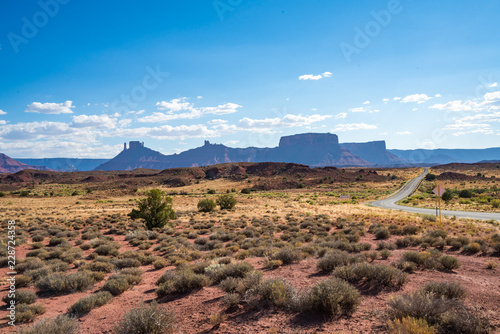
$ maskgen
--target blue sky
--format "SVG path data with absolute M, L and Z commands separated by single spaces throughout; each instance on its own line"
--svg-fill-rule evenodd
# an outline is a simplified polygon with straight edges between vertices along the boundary
M 263 1 L 234 0 L 148 1 L 41 0 L 28 2 L 2 1 L 0 5 L 0 151 L 15 158 L 50 157 L 109 158 L 120 152 L 126 140 L 143 140 L 148 147 L 169 154 L 200 146 L 205 139 L 235 147 L 275 147 L 282 135 L 309 132 L 329 132 L 338 134 L 341 142 L 358 142 L 386 140 L 388 148 L 479 148 L 500 146 L 500 20 L 500 2 L 496 1 L 344 1 L 287 0 Z

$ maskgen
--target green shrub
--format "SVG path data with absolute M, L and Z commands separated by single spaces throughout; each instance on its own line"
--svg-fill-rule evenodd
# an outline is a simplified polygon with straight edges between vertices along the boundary
M 241 191 L 242 194 L 249 194 L 251 193 L 251 189 L 249 188 L 243 188 Z
M 54 273 L 43 277 L 37 281 L 36 286 L 41 292 L 58 293 L 80 292 L 88 289 L 94 285 L 95 281 L 93 277 L 90 272 L 84 271 L 80 271 L 66 276 L 60 273 Z
M 175 317 L 173 313 L 165 308 L 160 307 L 155 301 L 150 306 L 133 309 L 125 314 L 120 322 L 118 323 L 114 329 L 114 333 L 119 334 L 158 334 L 173 333 L 175 326 Z
M 313 286 L 307 297 L 307 309 L 320 312 L 332 316 L 346 314 L 350 314 L 354 312 L 361 299 L 359 291 L 344 280 L 336 278 L 331 278 L 320 282 Z
M 46 310 L 44 306 L 40 304 L 30 304 L 32 305 L 24 304 L 18 304 L 20 305 L 16 305 L 16 323 L 23 323 L 33 321 L 36 317 L 38 315 L 44 314 Z
M 3 302 L 4 302 L 9 305 L 11 301 L 12 300 L 13 300 L 18 304 L 31 304 L 35 302 L 37 298 L 37 294 L 32 291 L 28 290 L 16 290 L 14 295 L 13 298 L 9 298 L 10 293 L 6 295 L 2 298 Z
M 333 271 L 333 275 L 351 283 L 364 283 L 373 286 L 401 286 L 407 281 L 407 275 L 400 270 L 399 269 L 383 265 L 374 265 L 366 263 L 357 263 L 349 266 L 338 267 Z
M 144 222 L 147 229 L 151 230 L 154 228 L 162 228 L 166 225 L 168 221 L 175 218 L 175 212 L 172 208 L 172 198 L 164 195 L 166 194 L 158 189 L 152 189 L 145 194 L 149 197 L 139 200 L 138 209 L 133 209 L 129 214 L 130 218 L 134 220 L 136 219 L 140 219 Z
M 406 317 L 410 317 L 424 319 L 432 324 L 438 323 L 442 315 L 451 310 L 453 306 L 449 300 L 438 298 L 434 298 L 433 294 L 428 294 L 420 292 L 415 292 L 415 293 L 392 296 L 387 300 L 388 307 L 388 313 L 391 319 L 402 319 Z
M 210 212 L 214 211 L 216 207 L 216 203 L 213 200 L 209 199 L 203 199 L 199 201 L 197 205 L 198 211 L 203 212 Z
M 473 196 L 473 194 L 471 190 L 468 189 L 464 189 L 459 192 L 459 197 L 462 198 L 472 198 Z
M 115 296 L 119 295 L 125 291 L 130 287 L 130 283 L 126 277 L 114 277 L 116 278 L 112 278 L 108 279 L 102 288 L 103 291 L 108 291 L 114 296 Z
M 464 299 L 466 295 L 466 289 L 461 286 L 458 282 L 449 282 L 444 281 L 440 282 L 430 282 L 425 285 L 421 290 L 425 293 L 433 294 L 437 299 L 442 297 L 448 299 Z
M 374 234 L 377 240 L 378 239 L 388 239 L 391 235 L 391 234 L 388 229 L 384 228 L 380 228 L 376 230 L 375 230 Z
M 228 195 L 220 195 L 217 199 L 217 205 L 219 205 L 221 210 L 232 210 L 236 206 L 237 202 L 236 198 L 234 196 Z
M 158 297 L 162 297 L 171 294 L 178 294 L 189 293 L 195 290 L 199 290 L 200 289 L 208 284 L 208 280 L 206 276 L 199 274 L 195 274 L 192 270 L 186 269 L 169 270 L 160 278 L 159 282 L 159 286 L 156 291 Z
M 331 251 L 327 253 L 321 258 L 319 260 L 317 265 L 319 269 L 326 272 L 330 272 L 337 267 L 346 265 L 350 263 L 350 259 L 349 255 L 345 252 L 334 250 L 336 251 Z
M 101 272 L 108 273 L 112 272 L 115 267 L 112 263 L 98 261 L 94 261 L 83 266 L 82 269 L 91 271 L 96 272 Z
M 269 278 L 271 279 L 264 280 L 258 287 L 257 293 L 261 301 L 280 308 L 289 308 L 293 307 L 293 300 L 296 294 L 295 289 L 287 282 L 281 278 Z
M 110 292 L 106 291 L 102 291 L 89 296 L 82 298 L 72 305 L 68 310 L 69 314 L 74 314 L 80 316 L 85 314 L 91 311 L 92 309 L 100 307 L 107 303 L 114 296 Z
M 159 258 L 161 259 L 158 259 L 154 262 L 153 263 L 154 268 L 157 270 L 164 268 L 168 263 L 165 259 Z
M 300 261 L 303 257 L 302 252 L 301 254 L 300 250 L 288 248 L 284 248 L 273 254 L 272 253 L 271 259 L 274 260 L 278 260 L 282 261 L 282 264 L 286 265 L 295 262 Z
M 443 255 L 438 259 L 439 263 L 443 266 L 443 268 L 447 270 L 451 270 L 456 269 L 460 267 L 460 264 L 457 258 L 451 256 Z
M 20 334 L 53 334 L 57 333 L 64 334 L 77 334 L 79 326 L 77 320 L 73 318 L 66 316 L 60 316 L 55 318 L 43 319 L 33 324 L 32 326 L 20 329 Z
M 125 268 L 137 267 L 141 266 L 141 262 L 139 260 L 131 258 L 124 258 L 122 259 L 118 259 L 113 261 L 113 263 L 115 266 L 115 267 L 120 269 Z

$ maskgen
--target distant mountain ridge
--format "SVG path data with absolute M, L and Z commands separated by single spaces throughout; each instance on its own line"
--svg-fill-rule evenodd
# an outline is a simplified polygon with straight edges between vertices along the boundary
M 67 172 L 78 171 L 89 171 L 93 170 L 100 165 L 108 161 L 110 159 L 89 159 L 67 158 L 46 158 L 42 159 L 15 159 L 18 161 L 30 165 L 44 166 L 49 168 L 52 170 Z
M 178 154 L 168 155 L 152 150 L 137 142 L 131 142 L 129 148 L 124 150 L 114 158 L 96 168 L 96 170 L 130 170 L 140 168 L 163 169 L 171 168 L 205 166 L 222 163 L 237 162 L 279 162 L 303 164 L 314 167 L 334 166 L 341 167 L 354 166 L 367 167 L 382 164 L 391 165 L 404 163 L 404 161 L 389 153 L 385 147 L 385 142 L 358 143 L 339 144 L 338 135 L 327 133 L 306 133 L 282 137 L 277 148 L 258 148 L 254 147 L 242 148 L 231 148 L 221 144 L 212 144 L 206 140 L 203 146 L 185 151 Z M 352 150 L 356 150 L 357 154 L 353 154 Z
M 15 173 L 25 169 L 42 170 L 48 171 L 52 170 L 44 166 L 36 166 L 25 164 L 13 159 L 8 156 L 4 154 L 0 153 L 0 173 Z
M 411 164 L 425 164 L 432 165 L 454 163 L 474 163 L 487 160 L 491 160 L 495 161 L 500 159 L 500 147 L 495 148 L 477 149 L 431 149 L 399 150 L 393 149 L 388 151 Z

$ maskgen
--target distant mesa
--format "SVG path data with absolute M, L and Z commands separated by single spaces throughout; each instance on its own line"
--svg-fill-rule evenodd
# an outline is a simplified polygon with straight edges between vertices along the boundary
M 203 146 L 185 151 L 178 154 L 166 155 L 145 147 L 143 142 L 133 141 L 124 144 L 124 150 L 114 158 L 98 166 L 95 170 L 131 170 L 139 168 L 160 169 L 207 166 L 217 164 L 235 162 L 277 162 L 294 163 L 317 167 L 333 166 L 338 167 L 356 166 L 365 167 L 384 164 L 389 165 L 403 164 L 405 162 L 387 151 L 384 142 L 358 143 L 343 144 L 339 144 L 338 135 L 329 133 L 307 133 L 281 137 L 278 147 L 268 148 L 258 148 L 254 147 L 242 148 L 233 148 L 220 144 L 213 144 L 205 140 Z
M 8 157 L 0 161 L 0 173 L 9 173 L 28 168 L 62 171 L 123 170 L 133 170 L 141 168 L 160 170 L 174 168 L 209 166 L 218 164 L 235 162 L 280 162 L 301 164 L 313 167 L 397 167 L 432 166 L 453 163 L 469 163 L 482 162 L 499 163 L 500 148 L 475 149 L 387 150 L 385 141 L 374 141 L 362 143 L 340 143 L 337 135 L 329 133 L 305 133 L 281 137 L 277 147 L 267 148 L 248 147 L 244 148 L 233 148 L 220 144 L 215 144 L 205 140 L 202 146 L 176 154 L 166 155 L 146 147 L 144 142 L 136 141 L 125 142 L 123 151 L 112 159 L 83 159 L 61 158 L 31 159 L 12 159 Z

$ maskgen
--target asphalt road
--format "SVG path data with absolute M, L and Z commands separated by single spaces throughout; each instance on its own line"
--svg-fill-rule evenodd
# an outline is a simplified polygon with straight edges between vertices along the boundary
M 427 209 L 398 205 L 397 202 L 411 195 L 419 185 L 422 180 L 428 172 L 428 168 L 425 168 L 423 173 L 406 184 L 396 193 L 385 199 L 375 201 L 370 203 L 372 206 L 415 213 L 436 215 L 436 209 Z M 476 212 L 445 210 L 440 210 L 443 216 L 453 216 L 464 218 L 468 218 L 486 220 L 495 220 L 500 221 L 500 213 Z

